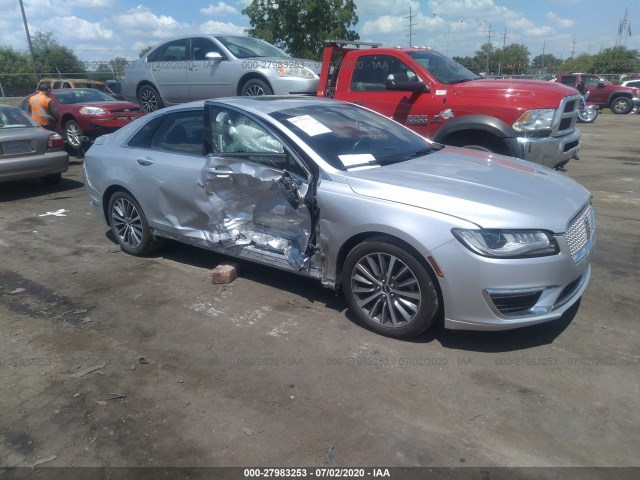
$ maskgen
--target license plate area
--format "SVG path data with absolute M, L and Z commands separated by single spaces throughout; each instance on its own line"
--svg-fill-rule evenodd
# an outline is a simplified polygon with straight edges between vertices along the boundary
M 3 154 L 8 155 L 13 155 L 27 153 L 31 152 L 35 150 L 31 143 L 31 141 L 27 140 L 16 140 L 14 141 L 8 141 L 2 142 L 2 150 Z

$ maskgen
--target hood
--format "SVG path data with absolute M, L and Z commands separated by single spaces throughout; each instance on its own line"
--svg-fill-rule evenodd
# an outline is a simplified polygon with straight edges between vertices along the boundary
M 514 100 L 521 99 L 534 104 L 540 108 L 556 108 L 564 97 L 578 94 L 576 89 L 559 83 L 531 80 L 503 80 L 481 79 L 452 85 L 450 88 L 455 95 L 462 97 L 493 98 L 507 99 Z
M 357 194 L 427 209 L 460 218 L 474 223 L 483 228 L 546 229 L 558 233 L 564 232 L 569 221 L 590 198 L 590 193 L 575 181 L 546 167 L 509 157 L 453 147 L 446 147 L 440 151 L 412 160 L 386 166 L 349 172 L 346 179 L 353 191 Z
M 99 107 L 108 110 L 112 112 L 122 112 L 126 110 L 133 113 L 142 112 L 142 111 L 139 105 L 126 101 L 119 101 L 115 100 L 113 101 L 82 102 L 84 103 L 76 104 L 81 107 L 86 105 Z

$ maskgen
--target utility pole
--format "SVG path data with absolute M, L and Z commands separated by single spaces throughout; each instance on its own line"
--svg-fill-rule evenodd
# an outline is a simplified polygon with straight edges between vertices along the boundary
M 486 62 L 485 75 L 489 75 L 489 60 L 491 45 L 491 24 L 489 25 L 488 36 L 488 42 L 487 55 Z
M 29 31 L 25 12 L 22 0 L 19 0 L 21 10 L 25 29 L 32 63 L 36 81 L 36 84 L 38 81 L 38 76 L 33 48 Z
M 572 46 L 572 51 L 571 58 L 574 58 L 575 54 L 575 45 L 576 43 L 575 34 L 574 32 Z
M 409 14 L 408 16 L 404 16 L 403 18 L 407 18 L 409 22 L 407 26 L 409 27 L 409 36 L 408 34 L 409 40 L 409 46 L 413 45 L 412 35 L 413 37 L 412 31 L 412 27 L 416 25 L 417 24 L 413 23 L 413 18 L 417 15 L 412 15 L 412 9 L 410 5 L 409 10 Z
M 504 57 L 504 52 L 506 45 L 506 41 L 507 31 L 505 26 L 505 28 L 503 38 L 503 46 L 501 52 L 499 66 L 498 72 L 498 76 L 502 75 L 501 74 L 502 65 Z

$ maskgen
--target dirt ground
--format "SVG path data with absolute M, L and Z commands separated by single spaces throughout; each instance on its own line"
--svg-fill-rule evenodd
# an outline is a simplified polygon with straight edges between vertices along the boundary
M 74 161 L 59 187 L 44 187 L 37 180 L 0 185 L 0 466 L 182 466 L 640 466 L 640 337 L 639 333 L 640 201 L 640 116 L 601 115 L 593 125 L 583 125 L 582 159 L 570 162 L 567 174 L 592 190 L 596 210 L 597 246 L 591 282 L 580 304 L 559 322 L 499 333 L 433 331 L 411 342 L 381 337 L 355 324 L 340 296 L 312 281 L 266 267 L 241 263 L 241 276 L 229 285 L 210 285 L 209 270 L 227 258 L 205 251 L 172 243 L 155 257 L 137 258 L 122 253 L 105 226 L 92 212 L 82 186 L 81 160 Z

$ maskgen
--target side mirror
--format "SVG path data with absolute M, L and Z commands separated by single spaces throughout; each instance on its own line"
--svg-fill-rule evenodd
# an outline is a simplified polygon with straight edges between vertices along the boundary
M 219 61 L 223 60 L 223 58 L 221 54 L 217 52 L 209 52 L 205 54 L 205 59 L 213 61 Z
M 385 84 L 386 90 L 401 91 L 409 91 L 417 93 L 429 92 L 429 87 L 423 82 L 417 82 L 409 81 L 406 77 L 406 75 L 401 75 L 405 78 L 396 78 L 400 75 L 389 74 L 387 78 Z
M 605 82 L 600 80 L 597 84 L 597 88 L 605 88 L 606 85 Z

